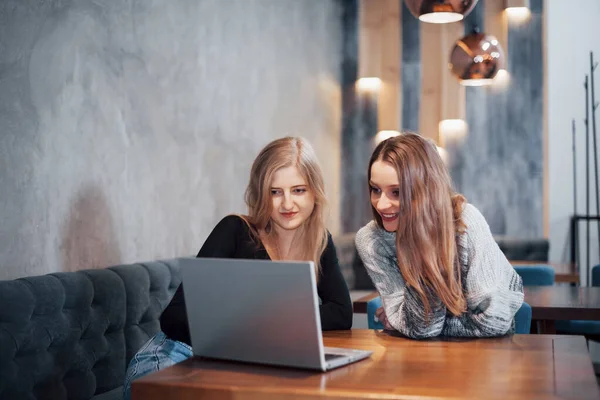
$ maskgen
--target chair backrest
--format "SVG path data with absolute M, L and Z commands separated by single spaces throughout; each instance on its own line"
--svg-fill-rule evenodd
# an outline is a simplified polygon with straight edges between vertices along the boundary
M 524 302 L 520 308 L 515 315 L 515 334 L 529 334 L 530 332 L 532 316 L 532 311 L 531 307 L 528 303 Z
M 548 266 L 542 265 L 530 265 L 525 266 L 514 266 L 515 271 L 521 276 L 524 286 L 550 286 L 554 285 L 555 281 L 555 273 L 554 269 Z
M 597 265 L 592 268 L 591 276 L 592 274 L 591 281 L 591 285 L 595 287 L 600 287 L 600 265 Z

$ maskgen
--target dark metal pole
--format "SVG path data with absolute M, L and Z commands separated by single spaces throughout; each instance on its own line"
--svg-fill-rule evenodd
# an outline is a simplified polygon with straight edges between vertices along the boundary
M 589 274 L 588 272 L 590 268 L 590 222 L 589 218 L 590 214 L 589 207 L 590 207 L 589 200 L 589 126 L 588 122 L 589 114 L 589 105 L 588 76 L 586 73 L 584 86 L 585 90 L 585 119 L 584 121 L 586 133 L 586 193 L 585 191 L 586 199 L 586 282 L 589 287 L 589 279 L 588 281 Z
M 596 146 L 596 108 L 598 108 L 598 104 L 596 102 L 595 90 L 594 85 L 594 71 L 598 65 L 598 63 L 594 64 L 594 52 L 590 51 L 590 82 L 592 97 L 592 136 L 594 139 L 594 157 L 595 161 L 594 165 L 596 170 L 596 215 L 600 215 L 600 195 L 598 183 L 598 149 Z M 598 240 L 600 240 L 600 223 L 598 223 Z
M 571 226 L 572 232 L 572 242 L 575 246 L 575 254 L 572 254 L 571 258 L 574 261 L 576 270 L 580 269 L 579 268 L 580 256 L 579 252 L 578 237 L 577 209 L 577 173 L 576 150 L 576 124 L 575 119 L 572 119 L 572 136 L 573 168 L 573 192 L 574 210 L 572 222 Z
M 572 141 L 573 163 L 573 186 L 574 214 L 572 215 L 576 216 L 577 214 L 577 173 L 576 168 L 577 170 L 576 155 L 576 124 L 575 119 L 572 119 Z
M 594 65 L 593 52 L 590 52 L 590 75 L 592 112 L 592 129 L 594 152 L 595 167 L 596 201 L 596 216 L 600 216 L 600 198 L 598 178 L 598 160 L 596 140 L 596 127 L 595 112 L 598 105 L 595 101 L 594 71 L 597 67 L 597 63 Z M 597 226 L 598 230 L 597 242 L 600 241 L 600 222 L 596 221 Z M 589 274 L 590 271 L 588 271 L 588 279 L 590 279 Z M 599 250 L 600 252 L 600 245 Z

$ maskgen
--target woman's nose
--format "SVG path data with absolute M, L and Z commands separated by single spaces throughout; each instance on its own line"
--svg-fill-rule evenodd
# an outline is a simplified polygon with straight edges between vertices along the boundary
M 292 202 L 291 194 L 285 194 L 284 196 L 283 207 L 284 209 L 289 210 L 293 208 L 293 200 Z
M 382 194 L 379 199 L 377 203 L 377 209 L 381 211 L 389 208 L 391 204 L 389 200 L 385 195 L 386 194 Z

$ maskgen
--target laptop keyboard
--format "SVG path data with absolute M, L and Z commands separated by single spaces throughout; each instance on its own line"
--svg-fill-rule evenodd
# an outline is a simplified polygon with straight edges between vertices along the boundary
M 336 354 L 327 354 L 326 352 L 325 357 L 325 361 L 329 361 L 335 359 L 341 358 L 347 356 Z

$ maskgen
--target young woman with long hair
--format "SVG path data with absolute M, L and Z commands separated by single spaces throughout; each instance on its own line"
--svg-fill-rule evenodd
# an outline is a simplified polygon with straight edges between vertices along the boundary
M 486 337 L 503 335 L 514 330 L 514 316 L 523 302 L 523 291 L 521 279 L 495 242 L 489 227 L 481 213 L 461 195 L 453 191 L 448 171 L 432 142 L 415 133 L 405 133 L 381 142 L 375 149 L 369 162 L 368 181 L 374 219 L 356 234 L 356 245 L 361 258 L 384 304 L 375 314 L 387 329 L 394 329 L 411 338 L 424 338 L 437 336 Z
M 197 257 L 313 261 L 317 272 L 317 289 L 320 300 L 320 317 L 322 330 L 337 330 L 350 329 L 352 324 L 352 309 L 349 291 L 339 267 L 335 246 L 325 226 L 324 215 L 326 204 L 323 176 L 314 151 L 308 142 L 299 137 L 286 137 L 272 142 L 263 148 L 253 163 L 245 198 L 248 208 L 248 215 L 230 215 L 223 218 L 215 227 L 202 246 Z M 192 354 L 185 303 L 183 292 L 184 288 L 180 285 L 170 303 L 160 317 L 161 331 L 147 342 L 133 358 L 129 366 L 124 387 L 125 400 L 129 399 L 131 382 L 135 379 L 189 358 Z M 282 316 L 282 324 L 286 319 L 294 316 Z

